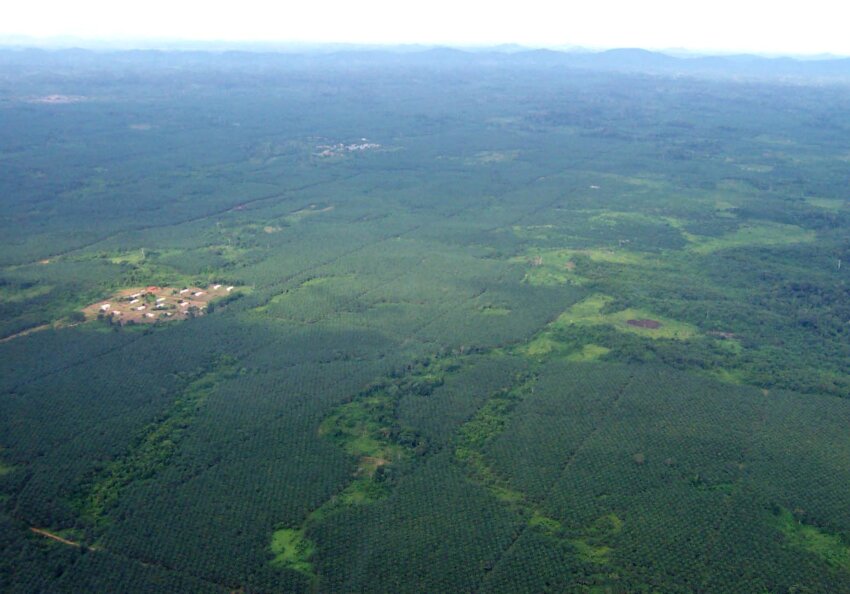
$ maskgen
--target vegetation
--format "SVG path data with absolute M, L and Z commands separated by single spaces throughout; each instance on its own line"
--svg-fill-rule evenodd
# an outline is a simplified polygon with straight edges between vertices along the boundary
M 218 384 L 218 380 L 234 376 L 237 372 L 232 359 L 226 355 L 216 364 L 215 371 L 206 373 L 191 382 L 172 402 L 168 410 L 161 416 L 145 427 L 123 455 L 114 460 L 84 483 L 76 503 L 82 516 L 96 525 L 107 520 L 107 510 L 115 504 L 122 490 L 136 481 L 151 478 L 167 464 L 177 450 L 184 432 L 189 429 L 194 417 Z
M 837 535 L 826 533 L 814 526 L 808 525 L 796 520 L 790 511 L 786 509 L 779 509 L 776 515 L 776 524 L 780 531 L 784 534 L 791 546 L 796 547 L 819 557 L 831 565 L 850 572 L 850 547 Z
M 277 57 L 272 55 L 0 53 L 0 203 L 0 590 L 12 592 L 841 592 L 850 590 L 850 374 L 850 251 L 846 187 L 848 96 L 843 85 L 563 70 L 539 56 L 471 66 L 455 55 Z M 78 312 L 126 289 L 149 287 L 240 287 L 199 314 L 167 324 L 111 324 Z M 89 99 L 65 104 L 33 103 L 31 99 L 59 92 Z

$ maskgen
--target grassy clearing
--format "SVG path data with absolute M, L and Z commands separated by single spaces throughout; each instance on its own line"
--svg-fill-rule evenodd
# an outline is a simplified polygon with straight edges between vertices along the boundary
M 339 407 L 320 424 L 319 435 L 331 439 L 351 455 L 361 458 L 360 467 L 364 469 L 376 468 L 375 460 L 397 461 L 405 457 L 405 449 L 388 438 L 392 431 L 391 423 L 394 411 L 394 400 L 386 393 L 381 391 L 345 404 Z
M 115 264 L 128 264 L 137 265 L 143 263 L 147 257 L 144 249 L 140 249 L 127 252 L 121 252 L 116 255 L 110 256 L 107 257 L 108 261 Z
M 724 199 L 716 199 L 714 202 L 715 215 L 720 217 L 729 218 L 736 218 L 735 210 L 739 207 L 735 204 Z
M 548 334 L 544 332 L 525 345 L 517 349 L 523 354 L 534 357 L 546 355 L 554 351 L 562 351 L 564 347 L 562 343 L 552 337 Z
M 705 237 L 682 231 L 683 236 L 691 243 L 687 248 L 691 252 L 703 255 L 726 249 L 745 247 L 761 247 L 796 244 L 815 241 L 817 233 L 796 226 L 773 223 L 769 224 L 763 224 L 743 226 L 733 232 L 720 237 Z
M 632 266 L 649 266 L 657 263 L 641 254 L 621 249 L 619 250 L 598 248 L 594 249 L 577 250 L 573 253 L 584 256 L 595 262 L 599 262 Z
M 562 531 L 562 524 L 558 521 L 543 514 L 535 509 L 528 523 L 530 527 L 539 529 L 553 537 Z
M 310 560 L 315 551 L 315 544 L 304 536 L 303 530 L 286 528 L 276 530 L 273 534 L 270 547 L 274 557 L 271 562 L 273 566 L 291 569 L 312 577 L 315 575 L 313 566 Z
M 0 477 L 9 473 L 13 470 L 13 466 L 6 463 L 0 458 Z M 0 447 L 0 456 L 2 456 L 5 448 Z
M 591 248 L 578 250 L 570 249 L 544 250 L 532 250 L 525 256 L 515 258 L 511 261 L 525 263 L 531 266 L 525 277 L 524 282 L 537 286 L 548 286 L 564 284 L 582 285 L 588 282 L 586 278 L 576 271 L 576 259 L 583 258 L 596 262 L 626 266 L 655 266 L 657 262 L 641 254 L 622 249 Z
M 590 222 L 600 223 L 605 225 L 614 226 L 624 221 L 655 225 L 664 223 L 665 219 L 661 217 L 655 217 L 645 214 L 637 212 L 619 211 L 605 211 L 589 218 Z
M 579 558 L 586 562 L 601 565 L 610 564 L 612 548 L 604 543 L 622 530 L 623 522 L 615 513 L 609 513 L 597 519 L 591 526 L 586 529 L 581 537 L 569 540 Z
M 588 532 L 590 536 L 603 537 L 611 536 L 621 532 L 623 525 L 623 520 L 613 513 L 609 513 L 599 518 L 593 523 Z
M 478 310 L 481 314 L 491 316 L 504 316 L 508 315 L 512 312 L 509 308 L 503 307 L 496 305 L 485 305 L 478 308 Z
M 685 340 L 699 335 L 697 328 L 690 324 L 661 316 L 647 310 L 631 308 L 612 313 L 602 313 L 603 308 L 614 300 L 610 296 L 596 294 L 576 304 L 565 312 L 554 322 L 554 326 L 585 325 L 610 325 L 619 331 L 628 332 L 652 338 L 661 338 Z M 629 320 L 653 320 L 660 323 L 659 328 L 650 328 L 640 327 L 629 324 Z
M 610 547 L 603 545 L 593 545 L 582 539 L 574 539 L 569 542 L 574 548 L 576 555 L 584 562 L 602 565 L 610 563 L 610 555 L 612 551 Z
M 569 354 L 566 359 L 571 362 L 588 362 L 597 360 L 610 352 L 609 348 L 600 345 L 592 344 L 586 344 L 579 351 L 575 351 Z
M 849 204 L 847 200 L 843 199 L 810 197 L 805 200 L 806 203 L 817 208 L 833 211 L 839 211 L 848 207 Z
M 409 461 L 427 449 L 427 444 L 413 431 L 396 423 L 395 409 L 401 394 L 407 390 L 423 395 L 442 383 L 443 368 L 439 362 L 429 362 L 424 368 L 406 378 L 378 386 L 357 395 L 354 399 L 335 408 L 321 423 L 318 429 L 319 436 L 330 440 L 349 454 L 357 458 L 357 467 L 350 483 L 340 492 L 309 513 L 299 528 L 284 528 L 273 531 L 270 547 L 275 556 L 272 565 L 297 571 L 318 580 L 310 560 L 315 551 L 315 544 L 305 537 L 307 529 L 342 508 L 369 504 L 385 498 L 390 494 L 394 479 L 393 469 L 395 464 Z M 319 285 L 327 279 L 317 279 Z
M 745 383 L 747 379 L 745 373 L 741 370 L 736 369 L 716 368 L 718 369 L 707 370 L 703 373 L 708 376 L 723 382 L 741 385 Z
M 793 547 L 812 553 L 831 565 L 850 572 L 850 547 L 837 535 L 828 533 L 814 526 L 805 524 L 797 520 L 788 509 L 780 509 L 773 519 L 775 527 L 783 533 L 787 540 Z
M 516 225 L 512 227 L 513 233 L 518 237 L 528 240 L 545 241 L 560 234 L 560 230 L 555 225 L 549 224 L 545 224 L 543 225 L 534 225 L 524 226 Z
M 38 284 L 31 287 L 25 288 L 0 287 L 0 303 L 14 303 L 23 302 L 50 293 L 54 287 L 47 284 Z

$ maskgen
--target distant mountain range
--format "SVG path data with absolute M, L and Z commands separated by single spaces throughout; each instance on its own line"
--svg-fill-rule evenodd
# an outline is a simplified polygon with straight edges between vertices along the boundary
M 172 45 L 167 49 L 49 49 L 28 47 L 0 40 L 0 65 L 10 66 L 70 64 L 77 68 L 96 67 L 109 63 L 128 67 L 161 65 L 174 68 L 210 66 L 216 68 L 298 68 L 314 66 L 354 68 L 364 67 L 485 68 L 518 67 L 530 69 L 558 69 L 562 68 L 669 75 L 754 78 L 796 78 L 850 81 L 850 57 L 803 58 L 745 55 L 678 55 L 635 48 L 625 48 L 602 51 L 530 49 L 511 44 L 491 47 L 471 48 L 400 46 L 295 45 L 289 46 L 254 45 L 218 46 L 212 44 Z

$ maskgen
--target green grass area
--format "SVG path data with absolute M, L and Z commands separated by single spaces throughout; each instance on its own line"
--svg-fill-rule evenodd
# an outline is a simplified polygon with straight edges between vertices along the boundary
M 740 369 L 734 369 L 718 368 L 716 369 L 706 370 L 702 372 L 709 376 L 724 382 L 735 384 L 742 384 L 746 383 L 746 376 L 744 371 Z
M 690 243 L 688 249 L 695 253 L 704 255 L 709 254 L 722 250 L 736 248 L 780 246 L 814 242 L 817 236 L 815 232 L 797 226 L 774 223 L 761 223 L 750 225 L 743 225 L 733 232 L 720 237 L 706 237 L 684 232 L 682 233 Z
M 600 294 L 596 294 L 574 305 L 566 311 L 553 323 L 553 327 L 562 327 L 572 325 L 610 325 L 619 331 L 631 333 L 651 338 L 660 338 L 684 340 L 699 336 L 699 330 L 691 324 L 664 317 L 643 309 L 631 308 L 611 313 L 604 313 L 603 309 L 614 301 L 612 297 Z M 649 327 L 642 327 L 629 322 L 639 322 L 647 319 L 661 325 L 657 328 Z
M 485 315 L 490 316 L 496 316 L 500 317 L 509 315 L 511 311 L 509 308 L 496 305 L 485 305 L 478 308 L 478 311 Z
M 578 557 L 585 562 L 598 565 L 609 565 L 612 561 L 611 557 L 613 549 L 607 542 L 621 531 L 623 526 L 623 521 L 615 513 L 609 513 L 599 518 L 583 530 L 581 537 L 569 539 L 570 543 L 574 548 Z
M 18 303 L 27 301 L 36 298 L 40 296 L 49 294 L 53 289 L 52 285 L 42 284 L 38 284 L 33 286 L 25 288 L 6 287 L 0 286 L 0 303 Z
M 621 211 L 607 210 L 589 217 L 589 222 L 596 222 L 613 227 L 622 222 L 634 222 L 652 226 L 657 225 L 671 224 L 678 227 L 679 221 L 671 217 L 663 217 L 632 211 Z M 624 264 L 629 262 L 620 262 Z
M 319 435 L 337 442 L 349 455 L 367 459 L 362 463 L 368 467 L 374 464 L 370 458 L 393 462 L 403 459 L 407 453 L 403 447 L 388 438 L 392 431 L 394 398 L 385 392 L 381 391 L 360 398 L 339 407 L 323 421 L 319 429 Z
M 146 259 L 146 252 L 144 249 L 140 249 L 129 252 L 118 253 L 117 255 L 110 255 L 106 256 L 109 262 L 116 264 L 126 264 L 137 265 L 143 263 Z
M 808 204 L 817 208 L 824 209 L 830 211 L 840 211 L 844 209 L 847 209 L 850 204 L 847 199 L 815 197 L 809 197 L 804 201 Z
M 586 285 L 590 281 L 577 270 L 577 262 L 582 258 L 588 258 L 591 262 L 613 264 L 627 266 L 657 266 L 660 262 L 645 255 L 622 248 L 592 248 L 588 249 L 578 249 L 530 250 L 525 256 L 512 258 L 512 262 L 525 263 L 528 267 L 524 281 L 532 285 L 539 286 L 548 286 L 562 284 L 571 284 L 579 286 Z
M 271 563 L 277 567 L 291 569 L 311 577 L 315 576 L 314 567 L 310 560 L 316 549 L 315 544 L 306 538 L 302 530 L 287 528 L 277 529 L 273 534 L 270 547 L 274 557 Z
M 595 545 L 581 539 L 573 539 L 569 541 L 574 548 L 578 558 L 585 562 L 598 565 L 607 565 L 611 560 L 611 555 L 612 551 L 611 547 L 604 545 Z
M 571 362 L 587 362 L 596 360 L 604 356 L 609 353 L 611 349 L 600 345 L 592 344 L 586 344 L 579 350 L 571 353 L 565 358 Z
M 785 537 L 790 545 L 814 555 L 833 566 L 850 572 L 850 545 L 837 534 L 831 534 L 815 526 L 806 524 L 794 517 L 790 510 L 782 508 L 775 513 L 773 519 L 774 525 Z
M 564 348 L 563 344 L 547 333 L 542 333 L 526 344 L 519 347 L 519 351 L 529 356 L 536 357 L 549 354 L 554 351 L 560 351 Z
M 562 529 L 562 525 L 559 521 L 544 515 L 538 510 L 534 510 L 529 520 L 529 526 L 538 529 L 551 536 L 558 535 Z
M 0 445 L 0 477 L 10 473 L 14 468 L 13 466 L 3 461 L 2 459 L 4 448 Z

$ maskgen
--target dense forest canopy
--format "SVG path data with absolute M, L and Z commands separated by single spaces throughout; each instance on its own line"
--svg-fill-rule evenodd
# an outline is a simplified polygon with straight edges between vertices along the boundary
M 2 50 L 0 61 L 0 590 L 11 592 L 850 592 L 850 193 L 850 71 L 842 60 L 809 63 L 732 58 L 680 59 L 629 51 L 577 56 L 549 52 L 471 53 L 448 50 L 305 55 Z

